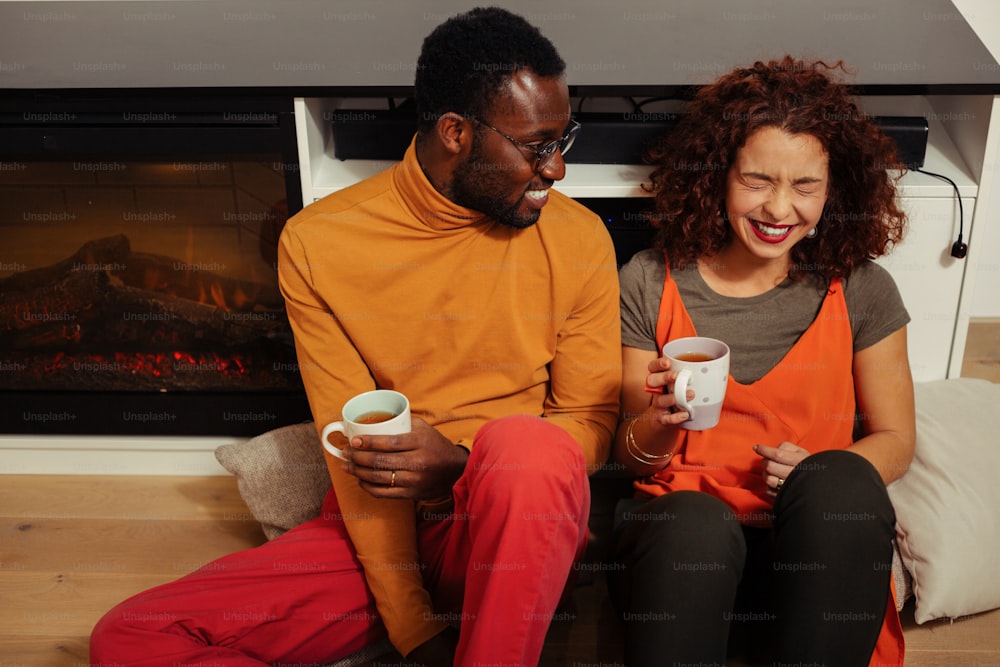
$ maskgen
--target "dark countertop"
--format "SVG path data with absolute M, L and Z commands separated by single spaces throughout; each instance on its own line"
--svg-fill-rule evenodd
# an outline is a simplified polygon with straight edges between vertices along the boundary
M 279 89 L 305 95 L 356 89 L 405 92 L 411 85 L 422 38 L 449 15 L 487 1 L 313 0 L 87 1 L 71 2 L 0 2 L 0 89 Z M 743 0 L 623 0 L 553 0 L 546 2 L 511 0 L 503 5 L 524 15 L 554 41 L 568 64 L 568 81 L 575 90 L 596 94 L 602 89 L 628 88 L 639 93 L 706 83 L 734 66 L 787 53 L 831 60 L 843 59 L 856 73 L 855 83 L 866 93 L 1000 93 L 1000 67 L 950 0 Z

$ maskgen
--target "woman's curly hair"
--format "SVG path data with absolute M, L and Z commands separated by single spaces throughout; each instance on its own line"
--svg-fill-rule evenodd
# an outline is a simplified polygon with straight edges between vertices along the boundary
M 725 197 L 728 170 L 750 135 L 763 128 L 776 127 L 793 134 L 808 134 L 819 140 L 829 157 L 829 193 L 816 236 L 793 246 L 791 276 L 798 279 L 813 272 L 827 279 L 847 277 L 860 262 L 883 255 L 902 238 L 906 217 L 896 202 L 896 182 L 906 169 L 897 156 L 895 144 L 858 108 L 850 88 L 831 77 L 832 69 L 846 71 L 841 61 L 831 66 L 821 61 L 807 63 L 787 55 L 778 60 L 737 69 L 699 90 L 688 104 L 678 125 L 650 148 L 645 159 L 655 166 L 648 189 L 654 194 L 655 209 L 651 223 L 657 228 L 655 245 L 665 250 L 673 266 L 692 264 L 698 257 L 715 255 L 731 241 L 732 233 L 726 216 Z

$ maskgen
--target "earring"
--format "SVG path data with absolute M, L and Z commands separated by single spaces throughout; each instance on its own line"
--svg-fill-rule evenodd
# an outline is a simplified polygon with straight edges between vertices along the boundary
M 815 238 L 818 234 L 818 225 L 810 229 L 805 236 L 807 238 L 811 239 Z

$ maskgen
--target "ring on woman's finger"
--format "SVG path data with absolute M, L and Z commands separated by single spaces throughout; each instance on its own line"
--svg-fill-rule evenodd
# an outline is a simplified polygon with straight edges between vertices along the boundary
M 396 471 L 392 471 L 392 472 L 389 485 L 390 488 L 395 487 L 396 483 L 396 475 L 397 475 Z
M 776 481 L 775 488 L 777 489 L 781 489 L 785 481 L 783 478 L 777 478 L 777 483 Z

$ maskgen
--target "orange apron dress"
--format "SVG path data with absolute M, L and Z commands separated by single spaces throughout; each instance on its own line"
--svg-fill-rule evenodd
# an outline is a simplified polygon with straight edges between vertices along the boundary
M 753 444 L 776 446 L 785 440 L 812 452 L 847 448 L 853 441 L 856 407 L 852 372 L 853 336 L 841 280 L 834 279 L 815 319 L 782 360 L 755 383 L 743 385 L 730 376 L 719 425 L 706 431 L 688 431 L 676 455 L 665 469 L 650 477 L 637 480 L 635 487 L 640 495 L 653 497 L 681 489 L 706 492 L 728 504 L 743 525 L 770 527 L 773 500 L 767 495 L 759 456 L 752 451 Z M 669 262 L 655 331 L 659 350 L 672 339 L 698 335 L 670 274 Z M 870 666 L 902 665 L 904 642 L 893 590 Z

